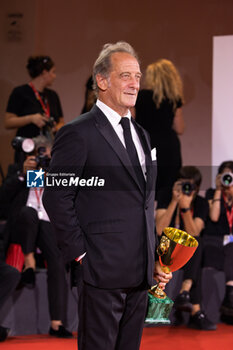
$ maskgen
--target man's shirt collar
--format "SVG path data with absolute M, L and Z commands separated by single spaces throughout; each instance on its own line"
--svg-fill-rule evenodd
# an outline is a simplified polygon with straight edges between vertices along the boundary
M 120 122 L 122 117 L 119 114 L 104 103 L 98 99 L 97 98 L 96 104 L 99 109 L 103 112 L 111 124 L 115 129 Z M 126 117 L 130 119 L 131 121 L 131 114 L 129 110 L 128 110 L 127 114 L 123 117 Z

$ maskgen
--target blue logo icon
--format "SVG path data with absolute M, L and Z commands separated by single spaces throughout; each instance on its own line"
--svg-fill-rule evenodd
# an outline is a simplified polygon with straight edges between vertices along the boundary
M 41 170 L 28 170 L 27 173 L 27 187 L 44 187 L 44 173 L 43 169 L 39 169 Z

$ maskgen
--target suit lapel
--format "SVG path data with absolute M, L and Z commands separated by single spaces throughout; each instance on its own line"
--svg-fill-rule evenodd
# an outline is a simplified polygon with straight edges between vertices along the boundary
M 136 183 L 140 189 L 143 194 L 143 191 L 140 186 L 135 173 L 132 167 L 132 165 L 127 152 L 125 148 L 107 118 L 101 110 L 95 105 L 92 109 L 91 112 L 93 112 L 95 119 L 97 128 L 102 135 L 109 144 L 113 150 L 118 156 L 120 160 Z
M 132 121 L 140 139 L 144 152 L 145 156 L 146 170 L 146 194 L 147 196 L 150 192 L 152 187 L 153 181 L 153 169 L 151 155 L 151 147 L 149 139 L 145 132 L 143 128 L 141 128 L 132 118 Z

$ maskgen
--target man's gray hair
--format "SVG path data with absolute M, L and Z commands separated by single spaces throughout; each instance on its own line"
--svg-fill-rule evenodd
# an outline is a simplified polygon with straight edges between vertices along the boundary
M 93 89 L 97 95 L 98 93 L 98 87 L 96 79 L 96 75 L 99 74 L 107 78 L 110 72 L 111 68 L 111 55 L 114 53 L 120 52 L 124 52 L 129 54 L 136 58 L 139 63 L 138 55 L 137 54 L 131 45 L 126 42 L 122 41 L 118 42 L 114 44 L 110 43 L 104 45 L 97 59 L 94 64 L 93 69 Z

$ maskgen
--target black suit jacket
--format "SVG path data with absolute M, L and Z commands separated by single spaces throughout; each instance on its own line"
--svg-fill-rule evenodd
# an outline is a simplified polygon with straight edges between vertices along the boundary
M 105 187 L 88 187 L 76 186 L 56 189 L 51 187 L 46 187 L 43 197 L 43 202 L 50 219 L 56 230 L 58 241 L 67 262 L 86 252 L 83 262 L 84 281 L 97 287 L 104 288 L 125 288 L 137 286 L 146 280 L 148 285 L 151 286 L 154 264 L 155 244 L 156 240 L 154 222 L 154 190 L 156 174 L 156 164 L 151 159 L 151 150 L 148 135 L 138 124 L 134 123 L 142 144 L 145 153 L 147 173 L 146 192 L 141 189 L 132 167 L 126 150 L 106 117 L 98 107 L 94 106 L 91 111 L 77 118 L 65 126 L 58 132 L 53 149 L 49 174 L 70 173 L 81 178 L 87 179 L 93 177 L 105 180 Z

